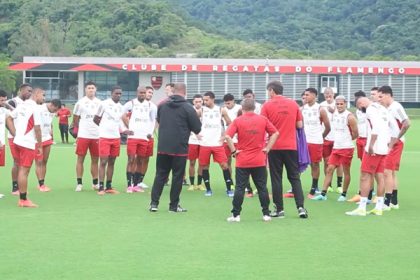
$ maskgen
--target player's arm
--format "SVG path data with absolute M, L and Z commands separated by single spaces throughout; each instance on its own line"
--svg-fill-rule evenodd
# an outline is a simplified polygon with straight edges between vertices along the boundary
M 321 108 L 320 111 L 320 121 L 324 124 L 324 128 L 323 137 L 324 138 L 327 136 L 331 129 L 329 119 L 327 113 L 324 109 Z
M 302 128 L 303 128 L 303 116 L 301 111 L 298 107 L 297 114 L 296 123 L 296 127 L 297 129 Z
M 104 113 L 104 106 L 101 105 L 103 104 L 101 104 L 98 109 L 98 110 L 93 119 L 93 121 L 95 124 L 99 126 L 103 115 Z
M 268 120 L 267 119 L 266 128 L 266 132 L 268 133 L 269 137 L 268 141 L 266 146 L 264 147 L 263 152 L 268 153 L 276 142 L 279 136 L 279 132 L 278 131 L 272 123 Z
M 357 121 L 354 115 L 353 114 L 349 114 L 348 119 L 348 126 L 349 126 L 352 138 L 352 140 L 356 139 L 358 136 L 358 130 Z
M 402 122 L 402 124 L 399 135 L 398 134 L 398 139 L 399 139 L 406 133 L 410 126 L 410 121 L 408 118 L 406 119 Z
M 9 115 L 6 120 L 6 126 L 10 133 L 14 138 L 16 130 L 15 128 L 14 123 L 12 116 Z
M 231 152 L 231 154 L 234 158 L 236 155 L 239 151 L 237 151 L 234 145 L 232 138 L 237 132 L 237 127 L 235 122 L 233 122 L 232 125 L 229 126 L 226 132 L 226 134 L 225 139 Z
M 221 111 L 222 117 L 226 124 L 226 126 L 229 126 L 231 123 L 232 122 L 229 116 L 228 115 L 227 111 L 225 107 L 224 107 L 220 109 L 222 110 Z

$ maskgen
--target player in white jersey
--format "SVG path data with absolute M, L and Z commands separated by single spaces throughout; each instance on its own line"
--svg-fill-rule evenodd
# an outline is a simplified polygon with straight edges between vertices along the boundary
M 76 103 L 73 112 L 73 125 L 75 134 L 77 134 L 76 147 L 77 160 L 76 167 L 77 183 L 76 192 L 80 192 L 83 187 L 82 181 L 83 173 L 83 164 L 88 150 L 90 151 L 91 161 L 91 167 L 90 169 L 92 177 L 92 186 L 94 190 L 98 190 L 98 168 L 99 150 L 98 146 L 99 134 L 99 128 L 93 121 L 94 116 L 95 116 L 102 101 L 95 97 L 97 89 L 96 84 L 92 81 L 90 81 L 85 84 L 85 96 Z
M 6 108 L 7 94 L 4 90 L 0 90 L 0 167 L 6 166 L 5 165 L 5 156 L 6 152 L 5 149 L 5 138 L 6 120 L 9 115 L 10 115 L 10 111 Z M 0 193 L 0 197 L 1 199 L 4 195 Z
M 45 185 L 45 180 L 47 169 L 47 164 L 49 157 L 51 149 L 51 145 L 53 144 L 53 136 L 52 123 L 53 119 L 57 112 L 61 107 L 61 101 L 57 99 L 50 100 L 50 102 L 39 105 L 39 109 L 41 120 L 42 144 L 42 148 L 43 150 L 42 155 L 36 156 L 36 174 L 38 181 L 38 190 L 42 192 L 49 192 L 50 188 Z
M 14 142 L 18 160 L 18 178 L 19 198 L 18 207 L 37 207 L 37 205 L 27 199 L 27 190 L 28 176 L 33 162 L 36 156 L 42 156 L 42 142 L 41 119 L 38 104 L 42 103 L 44 99 L 44 92 L 42 89 L 36 88 L 33 92 L 30 99 L 26 100 L 14 110 L 11 113 L 7 120 L 7 125 L 11 133 L 14 137 L 13 142 Z
M 323 145 L 323 150 L 324 172 L 325 177 L 328 165 L 328 160 L 330 155 L 331 155 L 334 143 L 334 130 L 332 126 L 332 116 L 336 110 L 336 106 L 334 96 L 334 92 L 332 88 L 328 87 L 324 91 L 324 95 L 325 101 L 320 103 L 320 107 L 325 109 L 330 123 L 331 129 L 327 136 L 325 137 Z M 337 192 L 340 193 L 342 192 L 343 170 L 343 166 L 337 166 Z M 331 185 L 327 191 L 333 191 Z
M 339 202 L 346 201 L 346 195 L 350 183 L 351 177 L 350 167 L 353 156 L 354 148 L 353 140 L 357 138 L 358 132 L 357 122 L 355 117 L 346 107 L 346 98 L 342 95 L 340 95 L 335 98 L 335 102 L 337 110 L 334 113 L 331 119 L 331 125 L 334 136 L 334 140 L 333 149 L 329 158 L 328 165 L 321 194 L 313 198 L 313 200 L 327 200 L 326 194 L 329 186 L 330 186 L 334 170 L 340 166 L 343 166 L 344 180 L 344 185 L 341 194 L 338 199 Z
M 111 90 L 111 97 L 101 102 L 97 112 L 94 117 L 94 123 L 99 126 L 99 155 L 100 159 L 99 172 L 99 184 L 98 195 L 111 194 L 118 194 L 119 192 L 112 188 L 112 181 L 114 170 L 115 161 L 120 153 L 120 131 L 126 133 L 128 129 L 124 129 L 125 124 L 122 124 L 123 108 L 120 102 L 119 102 L 122 94 L 122 90 L 120 86 L 114 86 Z M 105 174 L 107 179 L 105 189 L 104 186 Z
M 153 154 L 153 130 L 154 130 L 157 113 L 157 107 L 150 101 L 146 100 L 146 87 L 140 86 L 137 90 L 137 98 L 129 101 L 124 105 L 124 119 L 128 124 L 129 131 L 133 131 L 133 134 L 128 136 L 127 147 L 127 151 L 128 159 L 126 172 L 127 180 L 127 193 L 140 192 L 144 192 L 144 189 L 137 184 L 142 183 L 147 167 L 149 157 Z M 136 165 L 140 166 L 139 172 L 136 175 Z M 137 163 L 136 157 L 140 157 Z
M 19 195 L 18 185 L 17 181 L 18 171 L 18 157 L 13 140 L 13 136 L 8 132 L 8 140 L 9 146 L 13 160 L 13 166 L 11 171 L 12 177 L 12 195 Z M 12 110 L 24 103 L 24 101 L 30 98 L 33 90 L 31 85 L 25 83 L 20 86 L 17 96 L 9 100 L 8 104 L 11 110 Z
M 311 168 L 312 184 L 308 198 L 313 198 L 314 195 L 318 188 L 318 181 L 320 173 L 320 164 L 322 157 L 324 139 L 330 131 L 330 124 L 326 110 L 320 107 L 320 105 L 316 102 L 318 91 L 314 88 L 307 88 L 305 91 L 305 99 L 306 103 L 301 110 L 303 117 L 304 125 L 304 129 L 311 161 Z
M 227 158 L 223 147 L 224 137 L 224 128 L 222 123 L 222 119 L 229 125 L 231 122 L 225 108 L 221 108 L 215 104 L 215 96 L 213 92 L 209 91 L 203 94 L 204 106 L 199 115 L 202 123 L 202 128 L 199 136 L 200 144 L 199 163 L 202 169 L 203 178 L 206 188 L 205 196 L 212 196 L 213 193 L 211 188 L 210 181 L 209 167 L 210 165 L 210 158 L 213 154 L 213 160 L 219 164 L 223 171 L 223 175 L 226 186 L 226 192 L 229 197 L 233 197 L 234 193 L 231 188 L 232 183 L 231 176 L 227 163 Z
M 262 104 L 257 102 L 255 99 L 255 95 L 251 89 L 245 89 L 243 92 L 243 99 L 251 99 L 255 101 L 255 108 L 254 113 L 259 114 L 261 113 Z
M 383 86 L 378 89 L 378 94 L 379 102 L 388 109 L 391 116 L 395 120 L 397 124 L 391 132 L 391 136 L 395 137 L 395 141 L 390 144 L 391 149 L 385 160 L 385 195 L 384 210 L 399 209 L 398 198 L 397 170 L 399 171 L 402 153 L 405 140 L 404 136 L 410 126 L 410 121 L 402 105 L 398 102 L 394 100 L 392 88 L 389 86 Z
M 367 141 L 363 157 L 362 158 L 360 182 L 361 198 L 360 197 L 359 207 L 352 211 L 346 212 L 347 215 L 354 216 L 366 216 L 366 205 L 368 201 L 368 194 L 371 188 L 372 178 L 375 178 L 377 183 L 377 202 L 374 209 L 369 212 L 371 214 L 378 215 L 382 215 L 382 211 L 384 199 L 385 184 L 384 179 L 384 172 L 385 158 L 389 151 L 389 144 L 395 140 L 390 133 L 390 128 L 394 127 L 397 123 L 391 117 L 387 109 L 378 103 L 372 101 L 365 97 L 361 97 L 357 101 L 356 105 L 359 110 L 366 111 L 367 127 Z
M 190 186 L 188 189 L 189 191 L 200 190 L 205 190 L 204 186 L 202 186 L 202 170 L 200 164 L 198 167 L 196 172 L 196 162 L 199 157 L 200 147 L 200 142 L 196 134 L 191 132 L 188 143 L 188 149 L 189 171 L 189 176 Z M 203 102 L 203 98 L 199 93 L 193 96 L 192 105 L 199 115 L 202 110 Z M 197 171 L 197 185 L 195 185 L 195 175 Z

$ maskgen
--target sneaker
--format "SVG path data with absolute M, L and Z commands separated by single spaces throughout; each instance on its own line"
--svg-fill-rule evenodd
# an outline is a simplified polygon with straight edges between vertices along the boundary
M 270 213 L 270 216 L 274 218 L 283 218 L 285 217 L 285 213 L 282 209 L 282 211 L 275 211 Z
M 311 200 L 320 201 L 325 201 L 327 200 L 327 196 L 324 196 L 320 194 L 319 195 L 312 197 Z
M 315 197 L 315 195 L 309 193 L 307 196 L 308 199 L 311 199 Z
M 384 204 L 382 210 L 385 211 L 391 211 L 391 207 Z
M 336 192 L 340 194 L 343 192 L 343 188 L 341 187 L 337 187 Z
M 246 197 L 250 198 L 254 197 L 254 194 L 251 192 L 247 192 L 246 195 Z
M 308 218 L 308 214 L 306 209 L 302 207 L 299 207 L 298 210 L 298 214 L 300 218 Z
M 342 195 L 341 194 L 337 200 L 339 202 L 345 202 L 346 201 L 346 197 Z
M 376 204 L 377 202 L 377 196 L 376 196 L 372 199 L 372 203 Z
M 187 191 L 192 191 L 196 190 L 196 186 L 192 185 L 190 185 L 187 189 Z
M 20 199 L 18 203 L 18 207 L 20 207 L 35 208 L 39 206 L 35 204 L 32 201 L 28 200 L 24 200 Z
M 395 205 L 391 203 L 390 202 L 390 206 L 389 207 L 394 210 L 398 210 L 399 208 L 399 204 L 395 204 Z
M 183 208 L 179 205 L 175 208 L 169 208 L 169 212 L 170 212 L 176 213 L 187 212 L 187 209 Z
M 237 216 L 231 216 L 227 218 L 227 221 L 230 222 L 240 222 L 240 217 L 239 215 Z
M 317 188 L 316 187 L 315 194 L 321 194 L 321 191 Z
M 128 186 L 126 190 L 126 193 L 133 193 L 133 187 L 132 186 Z
M 38 190 L 41 192 L 49 192 L 50 190 L 50 188 L 45 185 L 40 185 L 42 186 L 38 186 Z
M 345 212 L 346 215 L 353 216 L 366 216 L 366 211 L 365 209 L 357 208 L 355 210 L 351 211 Z
M 268 222 L 272 220 L 271 216 L 267 215 L 263 215 L 263 220 L 264 222 Z
M 110 189 L 106 189 L 105 192 L 105 193 L 110 194 L 119 194 L 119 191 L 116 190 L 112 188 L 108 188 Z M 133 186 L 133 190 L 134 192 L 134 188 Z
M 332 193 L 330 192 L 334 192 L 333 188 L 330 186 L 329 186 L 327 190 L 327 192 Z
M 359 202 L 360 200 L 360 196 L 361 195 L 357 194 L 355 195 L 351 198 L 346 201 L 350 202 Z
M 104 190 L 100 190 L 96 193 L 101 196 L 105 195 L 105 191 Z
M 232 198 L 233 196 L 234 198 L 234 191 L 230 190 L 227 190 L 226 192 L 227 196 Z
M 138 183 L 138 187 L 143 188 L 141 189 L 146 189 L 150 187 L 143 182 L 139 184 Z
M 213 195 L 212 190 L 208 190 L 205 192 L 205 196 L 209 197 Z
M 375 208 L 371 210 L 367 213 L 370 214 L 376 215 L 378 216 L 382 216 L 383 214 L 383 210 L 380 210 Z
M 184 179 L 182 183 L 183 186 L 187 186 L 188 184 L 186 180 Z
M 4 194 L 0 194 L 0 198 L 3 198 L 4 196 Z
M 285 192 L 287 193 L 283 194 L 283 197 L 286 198 L 294 198 L 294 196 L 293 192 Z
M 92 184 L 92 189 L 95 191 L 99 190 L 99 185 L 97 184 Z
M 157 205 L 151 204 L 149 210 L 151 212 L 157 212 L 158 210 L 158 206 Z
M 77 184 L 75 191 L 77 192 L 81 192 L 83 187 L 83 185 L 81 184 Z
M 132 187 L 133 192 L 141 192 L 142 193 L 146 191 L 141 187 L 139 186 L 133 186 L 135 187 Z
M 205 186 L 201 185 L 199 185 L 198 184 L 197 189 L 201 191 L 205 191 L 206 190 Z

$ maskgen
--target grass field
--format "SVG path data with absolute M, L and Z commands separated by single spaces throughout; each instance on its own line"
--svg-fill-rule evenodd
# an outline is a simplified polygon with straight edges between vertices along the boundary
M 414 120 L 408 133 L 400 178 L 400 210 L 387 211 L 384 216 L 346 217 L 343 212 L 353 209 L 356 205 L 335 202 L 339 194 L 329 194 L 327 202 L 306 201 L 310 219 L 304 220 L 298 218 L 293 200 L 287 199 L 285 203 L 286 218 L 268 223 L 262 222 L 258 198 L 245 198 L 242 220 L 239 224 L 227 224 L 226 219 L 230 214 L 231 200 L 225 196 L 221 171 L 214 167 L 211 173 L 215 195 L 210 198 L 204 197 L 203 192 L 182 191 L 181 204 L 190 211 L 182 214 L 167 213 L 169 194 L 167 189 L 162 196 L 159 213 L 149 213 L 148 206 L 151 192 L 99 197 L 90 188 L 91 179 L 89 173 L 85 172 L 84 180 L 85 190 L 79 194 L 75 192 L 75 163 L 74 146 L 58 144 L 53 147 L 45 183 L 53 188 L 51 193 L 39 193 L 36 189 L 36 180 L 32 171 L 28 196 L 41 207 L 34 209 L 22 209 L 17 207 L 17 198 L 10 195 L 10 155 L 7 159 L 7 167 L 0 169 L 0 193 L 7 194 L 0 202 L 0 279 L 222 279 L 420 279 L 420 193 L 419 156 L 420 120 Z M 114 185 L 119 191 L 124 191 L 126 158 L 124 149 L 116 165 Z M 354 159 L 352 169 L 353 180 L 350 188 L 349 197 L 357 191 L 359 162 Z M 149 186 L 153 183 L 154 157 L 145 181 Z M 310 179 L 308 170 L 302 177 L 305 191 L 309 188 Z M 290 185 L 285 181 L 286 188 Z

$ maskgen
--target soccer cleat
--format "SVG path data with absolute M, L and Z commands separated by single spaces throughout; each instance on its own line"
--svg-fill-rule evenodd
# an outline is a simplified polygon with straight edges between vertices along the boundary
M 38 190 L 41 192 L 49 192 L 51 189 L 45 185 L 40 185 L 42 186 L 38 186 Z
M 32 201 L 28 200 L 24 200 L 20 199 L 18 203 L 18 207 L 20 207 L 35 208 L 39 206 L 35 204 Z
M 399 208 L 399 204 L 395 204 L 395 205 L 391 203 L 390 202 L 390 206 L 389 207 L 394 210 L 398 210 Z
M 201 185 L 197 185 L 197 189 L 201 191 L 205 191 L 206 190 L 205 186 L 204 186 L 200 184 Z
M 346 201 L 346 197 L 342 195 L 341 194 L 337 200 L 339 202 L 345 202 Z
M 389 206 L 385 204 L 384 203 L 382 210 L 385 211 L 391 211 L 392 208 Z
M 360 195 L 357 194 L 355 195 L 351 198 L 346 201 L 350 202 L 359 202 L 360 200 Z
M 293 192 L 287 191 L 289 192 L 287 192 L 284 194 L 283 195 L 284 198 L 294 198 L 294 196 Z
M 99 185 L 97 184 L 92 184 L 92 189 L 95 191 L 99 190 Z
M 179 205 L 175 208 L 169 208 L 169 212 L 178 213 L 187 212 L 187 209 L 183 208 Z
M 204 195 L 208 197 L 212 196 L 213 195 L 212 190 L 207 190 Z
M 196 190 L 196 187 L 194 185 L 190 185 L 187 189 L 188 191 L 192 191 Z
M 320 201 L 325 201 L 327 200 L 327 196 L 324 196 L 320 194 L 320 195 L 315 196 L 312 198 L 311 199 L 311 200 Z
M 234 191 L 230 190 L 227 190 L 226 193 L 228 197 L 234 197 Z
M 343 192 L 343 188 L 341 187 L 337 187 L 336 192 L 340 194 Z
M 240 217 L 239 215 L 237 216 L 231 216 L 227 218 L 227 221 L 230 222 L 240 222 Z
M 315 194 L 321 194 L 321 192 L 317 187 L 315 190 Z
M 110 189 L 106 189 L 105 192 L 107 194 L 119 194 L 119 191 L 116 190 L 112 188 L 108 188 Z M 134 187 L 133 190 L 134 192 Z
M 307 196 L 308 199 L 310 199 L 314 198 L 314 195 L 309 193 Z
M 263 220 L 264 222 L 268 222 L 272 220 L 271 216 L 267 215 L 263 215 Z
M 0 194 L 0 198 L 3 198 L 4 196 L 4 194 Z
M 141 182 L 141 183 L 137 185 L 139 187 L 145 189 L 149 188 L 150 187 L 143 182 Z
M 371 199 L 372 203 L 376 204 L 377 202 L 377 196 L 375 196 L 372 200 Z
M 351 211 L 345 212 L 346 215 L 353 216 L 366 216 L 366 211 L 365 209 L 357 208 L 355 210 Z
M 334 192 L 333 188 L 330 186 L 329 186 L 327 190 L 327 192 Z
M 105 195 L 105 191 L 104 190 L 100 190 L 96 193 L 101 196 Z
M 380 216 L 384 215 L 383 214 L 383 210 L 380 210 L 375 208 L 371 210 L 367 213 L 370 214 Z
M 75 191 L 77 192 L 81 192 L 83 187 L 83 185 L 81 184 L 77 184 Z
M 285 217 L 285 213 L 282 209 L 282 211 L 275 211 L 270 213 L 270 216 L 274 218 L 283 218 Z
M 299 217 L 304 219 L 308 218 L 308 214 L 306 209 L 302 207 L 299 207 L 298 209 L 298 213 Z
M 248 192 L 247 194 L 246 192 L 246 197 L 250 198 L 254 197 L 254 194 L 252 192 Z
M 132 186 L 128 186 L 126 190 L 126 193 L 133 193 L 133 187 Z
M 153 204 L 151 204 L 149 208 L 149 211 L 152 212 L 157 212 L 158 210 L 158 206 Z
M 132 187 L 133 192 L 141 192 L 142 193 L 146 191 L 141 187 L 139 186 L 133 186 L 135 187 Z

